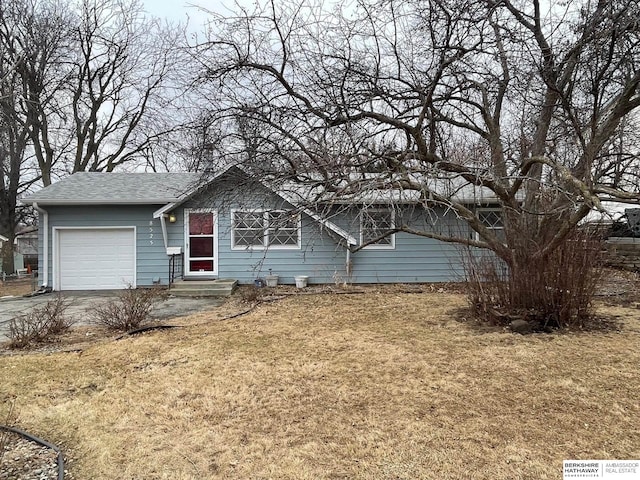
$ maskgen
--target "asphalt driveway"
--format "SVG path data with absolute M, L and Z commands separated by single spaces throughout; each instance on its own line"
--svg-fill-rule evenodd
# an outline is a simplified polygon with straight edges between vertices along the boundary
M 178 317 L 208 310 L 218 306 L 225 300 L 218 297 L 206 297 L 198 298 L 169 296 L 167 299 L 155 305 L 151 313 L 151 317 L 157 320 L 168 320 Z M 90 324 L 92 320 L 91 310 L 98 304 L 108 301 L 113 301 L 117 299 L 118 291 L 89 291 L 87 292 L 66 292 L 62 294 L 69 304 L 66 314 L 74 320 L 76 325 Z M 0 299 L 0 342 L 5 342 L 8 338 L 9 323 L 11 319 L 29 312 L 35 307 L 41 306 L 54 298 L 57 293 L 52 293 L 30 297 L 6 297 Z

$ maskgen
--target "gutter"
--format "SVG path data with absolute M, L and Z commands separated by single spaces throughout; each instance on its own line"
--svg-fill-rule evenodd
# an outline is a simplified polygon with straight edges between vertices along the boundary
M 37 202 L 33 202 L 32 205 L 36 211 L 42 214 L 43 232 L 43 257 L 42 262 L 43 266 L 42 279 L 42 285 L 40 286 L 47 287 L 48 285 L 48 278 L 49 256 L 49 237 L 48 212 L 39 206 Z
M 316 221 L 322 225 L 335 233 L 341 237 L 345 240 L 348 248 L 353 245 L 353 246 L 357 245 L 357 240 L 351 235 L 346 231 L 332 222 L 323 218 L 311 210 L 307 208 L 303 208 L 302 212 L 306 214 Z
M 183 200 L 182 198 L 166 198 L 152 198 L 139 200 L 135 199 L 130 200 L 118 198 L 106 198 L 80 199 L 76 198 L 66 199 L 47 198 L 45 197 L 33 199 L 33 200 L 28 197 L 20 200 L 22 204 L 31 204 L 39 202 L 43 202 L 52 206 L 72 206 L 95 205 L 154 205 L 165 204 L 168 202 L 179 202 Z
M 303 206 L 299 207 L 296 201 L 288 195 L 282 192 L 274 190 L 267 186 L 264 186 L 286 201 L 293 206 L 299 208 L 301 212 L 306 214 L 321 225 L 332 231 L 345 240 L 348 248 L 352 245 L 357 245 L 357 240 L 345 230 L 338 226 L 334 223 L 322 217 L 318 214 L 310 209 Z

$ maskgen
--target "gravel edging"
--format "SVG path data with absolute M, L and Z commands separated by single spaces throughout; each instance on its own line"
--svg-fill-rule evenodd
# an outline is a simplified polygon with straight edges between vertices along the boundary
M 0 458 L 0 480 L 58 480 L 58 453 L 53 449 L 26 438 L 19 434 L 14 432 L 5 430 L 0 432 L 6 441 L 3 451 Z

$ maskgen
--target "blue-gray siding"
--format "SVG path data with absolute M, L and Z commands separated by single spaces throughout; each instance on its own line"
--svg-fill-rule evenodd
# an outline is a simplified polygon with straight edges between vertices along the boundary
M 395 249 L 365 248 L 351 255 L 351 276 L 347 271 L 347 254 L 345 245 L 336 241 L 337 235 L 306 215 L 302 216 L 301 249 L 236 250 L 231 245 L 231 210 L 236 209 L 264 208 L 287 209 L 292 207 L 273 193 L 252 188 L 251 192 L 235 187 L 235 195 L 228 195 L 213 191 L 205 192 L 174 210 L 177 222 L 167 223 L 168 245 L 184 247 L 184 213 L 186 208 L 207 208 L 216 210 L 218 215 L 218 278 L 235 278 L 242 283 L 251 283 L 256 278 L 265 276 L 271 271 L 279 275 L 281 283 L 293 284 L 295 275 L 308 275 L 310 283 L 379 283 L 453 281 L 461 279 L 459 246 L 401 232 L 395 235 Z M 151 285 L 153 280 L 159 278 L 165 286 L 168 281 L 169 258 L 166 253 L 159 219 L 153 219 L 153 212 L 163 205 L 142 206 L 44 206 L 49 214 L 49 284 L 52 284 L 52 267 L 54 259 L 52 231 L 54 227 L 79 227 L 136 226 L 137 286 Z M 443 233 L 468 235 L 468 229 L 452 215 L 441 209 L 428 213 L 417 207 L 408 207 L 398 211 L 397 221 Z M 331 220 L 359 240 L 359 223 L 356 210 L 350 209 L 334 209 Z M 43 257 L 42 253 L 39 258 L 41 272 Z M 42 230 L 39 239 L 42 252 Z
M 152 285 L 154 279 L 159 277 L 166 286 L 168 279 L 168 258 L 165 251 L 159 219 L 153 219 L 153 212 L 162 206 L 122 206 L 52 206 L 44 207 L 49 216 L 48 255 L 48 284 L 53 286 L 53 263 L 56 254 L 53 250 L 54 246 L 54 237 L 53 232 L 55 227 L 77 227 L 81 228 L 98 227 L 136 227 L 136 277 L 138 286 Z M 43 271 L 43 255 L 39 254 L 39 271 Z M 43 241 L 42 228 L 39 233 L 39 247 Z M 43 225 L 42 217 L 39 224 Z
M 230 197 L 222 195 L 222 202 L 208 196 L 189 201 L 176 211 L 177 223 L 168 226 L 169 246 L 184 246 L 184 209 L 208 208 L 215 210 L 218 216 L 218 277 L 223 278 L 234 278 L 243 283 L 251 283 L 257 278 L 266 276 L 271 268 L 273 274 L 278 274 L 280 283 L 293 284 L 295 275 L 308 275 L 310 282 L 321 283 L 329 283 L 337 281 L 349 281 L 346 277 L 346 248 L 336 243 L 318 223 L 306 215 L 302 215 L 301 228 L 301 249 L 232 249 L 231 222 L 232 210 L 255 209 L 261 208 L 288 209 L 293 208 L 280 198 L 266 192 L 255 192 L 251 195 Z
M 246 284 L 271 272 L 278 274 L 280 283 L 293 284 L 295 275 L 308 275 L 310 283 L 379 283 L 453 281 L 462 279 L 459 246 L 404 233 L 395 234 L 395 249 L 365 248 L 351 255 L 351 273 L 347 272 L 347 254 L 344 242 L 338 243 L 335 234 L 306 215 L 302 216 L 301 242 L 303 246 L 298 250 L 241 250 L 231 249 L 231 211 L 235 209 L 289 209 L 293 207 L 276 195 L 253 185 L 250 193 L 243 190 L 242 186 L 233 187 L 234 194 L 228 193 L 231 188 L 228 184 L 224 193 L 207 192 L 181 206 L 176 212 L 177 222 L 169 227 L 169 245 L 182 247 L 184 231 L 184 209 L 211 208 L 218 213 L 219 241 L 219 277 L 235 278 Z M 398 211 L 397 219 L 415 227 L 448 234 L 467 236 L 469 227 L 441 209 L 427 213 L 420 207 L 408 207 Z M 332 222 L 359 240 L 360 226 L 357 209 L 334 209 L 330 212 Z

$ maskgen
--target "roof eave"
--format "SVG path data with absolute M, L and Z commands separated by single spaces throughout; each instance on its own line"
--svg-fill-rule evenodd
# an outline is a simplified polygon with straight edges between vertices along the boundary
M 62 200 L 56 199 L 24 199 L 20 200 L 21 203 L 27 205 L 32 205 L 35 203 L 45 206 L 69 206 L 98 205 L 163 205 L 163 204 L 179 202 L 179 199 L 170 199 L 165 198 L 161 199 L 133 200 L 124 200 L 120 199 L 116 200 L 90 200 L 82 201 L 75 199 Z
M 170 202 L 165 205 L 153 213 L 153 218 L 158 218 L 162 217 L 165 213 L 173 209 L 180 204 L 177 202 Z

